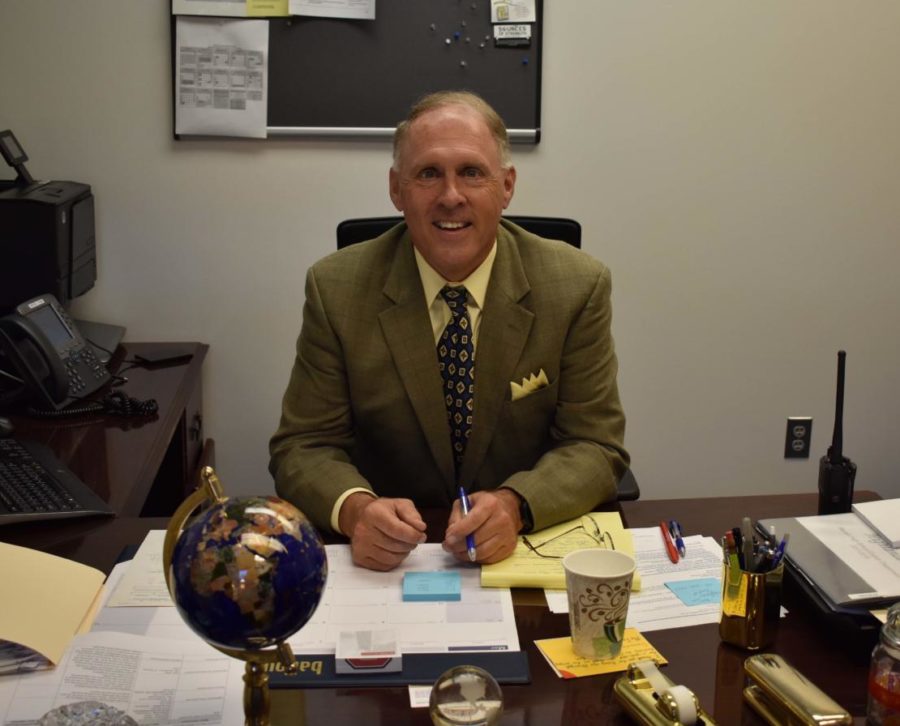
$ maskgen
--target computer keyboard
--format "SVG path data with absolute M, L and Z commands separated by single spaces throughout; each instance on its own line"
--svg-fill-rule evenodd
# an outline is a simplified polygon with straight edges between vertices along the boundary
M 49 448 L 36 442 L 11 438 L 0 438 L 0 525 L 18 522 L 97 515 L 113 515 L 112 509 L 60 462 Z

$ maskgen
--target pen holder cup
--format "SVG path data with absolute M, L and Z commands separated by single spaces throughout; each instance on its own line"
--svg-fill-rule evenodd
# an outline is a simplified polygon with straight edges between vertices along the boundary
M 769 571 L 758 573 L 746 571 L 726 563 L 723 567 L 721 612 L 719 626 L 720 638 L 725 642 L 754 652 L 770 645 L 775 637 L 780 616 L 784 567 L 783 563 Z

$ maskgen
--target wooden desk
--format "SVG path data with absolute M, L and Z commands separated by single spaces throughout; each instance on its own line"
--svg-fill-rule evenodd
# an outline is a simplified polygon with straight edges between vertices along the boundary
M 533 682 L 528 686 L 504 686 L 505 712 L 502 725 L 570 726 L 632 723 L 614 699 L 612 687 L 617 674 L 565 681 L 557 679 L 533 644 L 535 639 L 568 635 L 567 616 L 551 614 L 534 591 L 513 591 L 520 644 L 527 653 Z M 674 681 L 690 687 L 721 726 L 759 726 L 764 723 L 742 700 L 744 651 L 720 643 L 716 624 L 646 633 L 646 638 L 670 660 L 666 672 Z M 802 601 L 787 601 L 788 615 L 782 620 L 772 651 L 779 653 L 854 715 L 856 724 L 864 724 L 869 643 L 838 642 Z M 427 709 L 409 709 L 406 688 L 273 690 L 272 708 L 273 724 L 322 724 L 365 723 L 430 725 Z M 804 515 L 816 512 L 817 498 L 813 494 L 644 501 L 621 504 L 628 527 L 656 526 L 661 519 L 677 517 L 687 533 L 717 536 L 745 515 L 754 518 Z M 147 529 L 166 527 L 166 519 L 119 518 L 34 526 L 27 529 L 0 528 L 0 540 L 31 546 L 96 566 L 109 572 L 123 546 L 139 543 Z M 441 540 L 446 513 L 427 512 L 430 541 Z M 878 498 L 870 492 L 857 492 L 857 500 Z
M 208 346 L 200 343 L 188 342 L 179 344 L 164 344 L 168 347 L 176 346 L 192 356 L 189 361 L 176 365 L 151 367 L 130 367 L 135 354 L 149 354 L 162 343 L 123 343 L 111 361 L 110 371 L 121 371 L 127 382 L 119 389 L 139 400 L 156 399 L 160 411 L 153 417 L 128 418 L 94 415 L 47 419 L 12 416 L 17 436 L 33 439 L 48 445 L 71 470 L 109 504 L 117 514 L 127 516 L 165 516 L 171 514 L 194 484 L 194 476 L 201 459 L 212 460 L 212 448 L 204 452 L 201 370 Z

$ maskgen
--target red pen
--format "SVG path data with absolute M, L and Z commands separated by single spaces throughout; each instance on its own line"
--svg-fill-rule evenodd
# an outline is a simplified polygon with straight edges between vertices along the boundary
M 673 563 L 679 563 L 679 555 L 669 529 L 666 521 L 660 521 L 660 527 L 665 547 L 669 557 Z

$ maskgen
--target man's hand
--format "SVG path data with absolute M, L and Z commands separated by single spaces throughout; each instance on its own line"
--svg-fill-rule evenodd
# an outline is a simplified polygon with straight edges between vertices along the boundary
M 339 525 L 342 532 L 350 537 L 353 563 L 374 570 L 386 571 L 394 568 L 401 563 L 416 546 L 426 540 L 426 525 L 410 499 L 375 498 L 364 492 L 359 492 L 350 495 L 342 504 L 339 514 Z
M 476 492 L 469 496 L 470 510 L 469 515 L 463 516 L 459 499 L 454 502 L 443 545 L 444 550 L 451 553 L 460 561 L 469 562 L 466 544 L 466 534 L 474 534 L 478 562 L 488 564 L 501 561 L 510 555 L 515 548 L 518 534 L 522 527 L 519 496 L 510 489 L 502 488 L 493 491 Z

